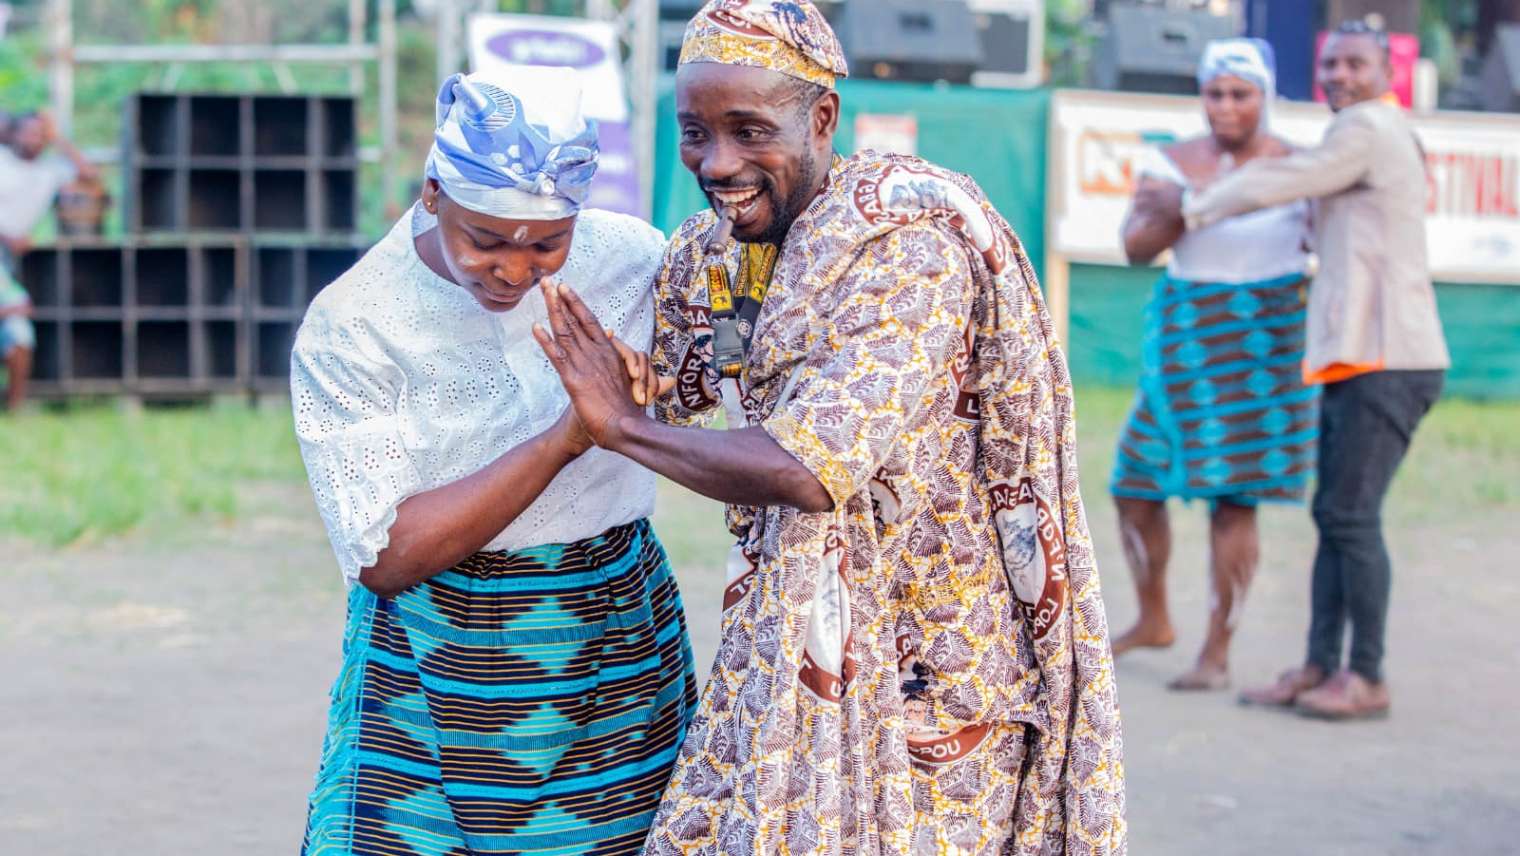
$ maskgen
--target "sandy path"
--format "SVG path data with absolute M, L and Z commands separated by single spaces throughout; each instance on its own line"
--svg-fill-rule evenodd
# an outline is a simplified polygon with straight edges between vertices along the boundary
M 9 544 L 0 577 L 7 595 L 0 604 L 0 711 L 0 850 L 18 855 L 295 853 L 321 737 L 328 685 L 336 665 L 342 617 L 341 587 L 303 490 L 274 487 L 251 524 L 167 535 L 163 532 L 60 553 Z M 1188 663 L 1200 636 L 1205 598 L 1200 509 L 1179 512 L 1173 586 L 1182 639 L 1172 651 L 1138 654 L 1121 664 L 1133 853 L 1512 854 L 1520 837 L 1520 737 L 1516 733 L 1520 669 L 1520 529 L 1511 513 L 1429 522 L 1402 510 L 1392 520 L 1397 574 L 1389 659 L 1396 709 L 1390 721 L 1364 725 L 1331 725 L 1237 707 L 1228 695 L 1178 696 L 1161 685 Z M 1278 509 L 1266 513 L 1266 562 L 1245 615 L 1235 663 L 1237 681 L 1267 676 L 1301 656 L 1312 535 L 1302 510 Z M 680 569 L 700 662 L 709 662 L 716 642 L 713 612 L 722 585 L 715 570 L 689 558 Z M 1089 498 L 1114 626 L 1126 626 L 1134 610 L 1106 501 Z M 705 515 L 688 503 L 665 513 Z

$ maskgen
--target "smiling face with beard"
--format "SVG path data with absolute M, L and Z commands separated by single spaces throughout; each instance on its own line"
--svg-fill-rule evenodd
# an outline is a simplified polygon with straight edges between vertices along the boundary
M 680 153 L 684 165 L 694 174 L 713 208 L 732 207 L 737 211 L 733 235 L 741 242 L 781 244 L 793 224 L 823 187 L 839 117 L 838 94 L 767 69 L 698 62 L 681 65 L 676 75 L 678 120 L 681 134 Z

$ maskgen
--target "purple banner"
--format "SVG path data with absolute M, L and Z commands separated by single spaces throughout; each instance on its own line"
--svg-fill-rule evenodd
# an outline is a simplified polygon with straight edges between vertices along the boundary
M 626 122 L 600 121 L 599 126 L 600 159 L 587 202 L 588 206 L 632 215 L 641 218 L 646 217 L 640 202 L 640 187 L 638 167 L 632 144 L 630 125 Z
M 486 42 L 487 50 L 509 63 L 524 65 L 566 66 L 578 69 L 590 68 L 602 62 L 606 57 L 605 50 L 592 41 L 570 32 L 546 30 L 514 30 L 494 36 Z

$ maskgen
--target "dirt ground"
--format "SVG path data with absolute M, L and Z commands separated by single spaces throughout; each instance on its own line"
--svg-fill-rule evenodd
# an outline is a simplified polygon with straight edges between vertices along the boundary
M 0 545 L 0 662 L 4 662 L 0 691 L 0 852 L 36 856 L 91 854 L 278 854 L 297 849 L 340 642 L 343 593 L 305 489 L 289 485 L 254 498 L 258 513 L 235 528 L 209 525 L 194 532 L 155 533 L 59 552 L 19 544 Z M 1205 598 L 1201 509 L 1178 509 L 1173 588 L 1181 638 L 1174 650 L 1137 654 L 1119 665 L 1133 854 L 1514 854 L 1520 846 L 1520 737 L 1516 733 L 1520 669 L 1520 529 L 1512 512 L 1433 520 L 1397 513 L 1390 525 L 1396 577 L 1388 659 L 1396 710 L 1385 723 L 1336 725 L 1238 707 L 1231 694 L 1181 695 L 1166 692 L 1163 682 L 1188 664 L 1201 634 Z M 1312 533 L 1303 509 L 1281 508 L 1264 513 L 1265 561 L 1242 623 L 1234 665 L 1237 684 L 1268 676 L 1302 657 Z M 711 662 L 721 585 L 719 555 L 678 563 L 700 663 Z M 1105 498 L 1088 493 L 1112 625 L 1122 629 L 1133 616 L 1133 600 Z

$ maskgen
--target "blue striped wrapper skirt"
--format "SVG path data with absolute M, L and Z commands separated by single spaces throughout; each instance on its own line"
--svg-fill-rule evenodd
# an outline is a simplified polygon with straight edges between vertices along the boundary
M 1318 387 L 1302 383 L 1306 277 L 1296 274 L 1271 280 L 1241 284 L 1189 282 L 1163 274 L 1146 309 L 1141 378 L 1135 403 L 1120 436 L 1111 487 L 1115 496 L 1163 501 L 1171 496 L 1252 505 L 1265 500 L 1290 501 L 1302 499 L 1316 458 Z
M 468 854 L 632 854 L 640 852 L 697 696 L 692 656 L 674 574 L 647 521 L 641 520 L 583 541 L 506 553 L 481 553 L 393 599 L 380 598 L 357 584 L 350 592 L 342 672 L 334 687 L 322 760 L 310 802 L 303 853 L 391 856 L 464 856 Z

